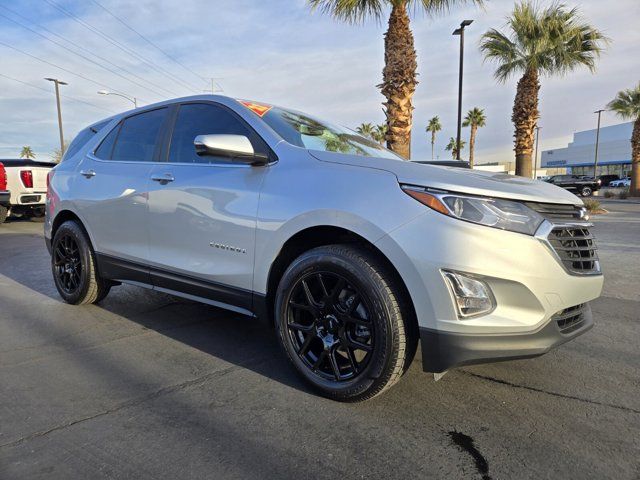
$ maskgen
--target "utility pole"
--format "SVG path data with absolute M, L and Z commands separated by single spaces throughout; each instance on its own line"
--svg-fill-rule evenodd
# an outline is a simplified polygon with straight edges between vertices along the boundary
M 536 131 L 536 142 L 535 146 L 534 165 L 534 172 L 533 179 L 536 179 L 537 177 L 538 154 L 539 134 L 539 130 L 543 127 L 540 127 L 536 125 L 535 129 Z
M 460 154 L 461 152 L 461 134 L 462 112 L 462 97 L 463 75 L 464 42 L 464 35 L 465 27 L 469 26 L 474 20 L 465 20 L 461 22 L 460 27 L 455 30 L 451 35 L 458 35 L 460 39 L 459 68 L 459 77 L 458 100 L 458 109 L 457 132 L 457 160 L 461 160 Z
M 597 175 L 598 154 L 599 146 L 599 138 L 601 119 L 601 113 L 607 110 L 603 109 L 599 109 L 593 113 L 597 113 L 598 116 L 597 125 L 596 142 L 595 147 L 594 170 L 594 179 L 596 179 Z
M 54 82 L 55 86 L 56 99 L 58 120 L 59 129 L 60 145 L 61 156 L 64 155 L 64 141 L 62 121 L 59 89 L 59 85 L 68 85 L 68 83 L 57 79 L 51 78 L 44 78 L 48 81 Z

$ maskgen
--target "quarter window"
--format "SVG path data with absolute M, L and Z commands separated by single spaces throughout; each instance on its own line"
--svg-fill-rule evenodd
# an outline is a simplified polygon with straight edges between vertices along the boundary
M 216 105 L 200 103 L 180 105 L 172 135 L 169 153 L 169 162 L 180 163 L 208 163 L 229 161 L 229 158 L 204 155 L 197 155 L 194 146 L 194 140 L 196 136 L 210 134 L 228 134 L 243 135 L 249 138 L 256 152 L 267 153 L 268 149 L 265 143 L 238 118 L 233 114 L 225 109 Z
M 112 158 L 112 153 L 114 144 L 121 126 L 119 123 L 115 128 L 114 127 L 101 143 L 95 153 L 95 156 L 100 159 L 109 160 Z

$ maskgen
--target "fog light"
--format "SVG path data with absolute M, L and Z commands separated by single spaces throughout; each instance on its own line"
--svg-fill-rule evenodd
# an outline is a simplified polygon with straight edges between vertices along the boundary
M 489 286 L 484 282 L 470 275 L 457 272 L 443 270 L 442 274 L 449 289 L 452 294 L 459 319 L 465 319 L 487 314 L 491 312 L 495 309 L 495 300 Z

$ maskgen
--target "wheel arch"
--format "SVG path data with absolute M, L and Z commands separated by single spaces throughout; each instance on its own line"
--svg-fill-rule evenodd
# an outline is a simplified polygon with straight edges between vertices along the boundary
M 385 254 L 373 243 L 362 236 L 346 228 L 329 225 L 320 225 L 306 228 L 296 233 L 285 242 L 272 264 L 268 274 L 267 285 L 263 314 L 267 316 L 268 323 L 273 326 L 274 318 L 275 295 L 282 276 L 290 264 L 301 254 L 316 247 L 333 244 L 352 244 L 360 246 L 372 253 L 376 258 L 380 260 L 393 278 L 395 284 L 399 286 L 403 304 L 407 318 L 407 328 L 415 338 L 418 334 L 418 322 L 416 312 L 411 295 L 404 280 L 397 269 Z

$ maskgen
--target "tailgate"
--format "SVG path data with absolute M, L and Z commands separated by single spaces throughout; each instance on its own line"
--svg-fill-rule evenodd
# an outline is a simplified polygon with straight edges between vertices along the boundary
M 33 190 L 37 192 L 47 192 L 47 176 L 50 168 L 35 167 L 33 168 L 23 168 L 32 170 L 33 178 Z

